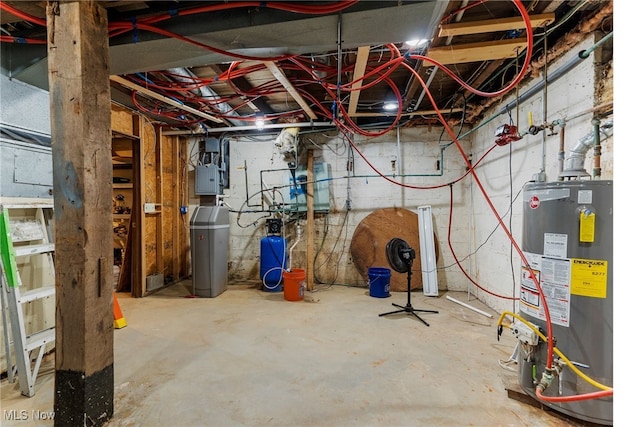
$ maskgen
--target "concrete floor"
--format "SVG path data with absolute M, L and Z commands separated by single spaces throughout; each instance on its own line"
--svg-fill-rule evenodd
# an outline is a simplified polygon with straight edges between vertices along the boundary
M 377 314 L 395 310 L 391 302 L 405 306 L 407 293 L 394 293 L 388 298 L 372 298 L 364 288 L 318 286 L 316 292 L 306 294 L 304 301 L 284 301 L 282 293 L 266 293 L 251 285 L 233 285 L 216 299 L 190 298 L 190 281 L 185 281 L 138 300 L 123 294 L 117 295 L 128 326 L 114 331 L 115 363 L 115 414 L 108 426 L 283 426 L 493 426 L 572 426 L 579 425 L 508 397 L 504 386 L 515 381 L 516 374 L 498 363 L 508 359 L 517 343 L 507 330 L 500 341 L 496 341 L 496 314 L 477 301 L 468 301 L 466 293 L 445 294 L 494 315 L 491 319 L 441 296 L 434 298 L 411 292 L 413 308 L 440 311 L 421 315 L 431 325 L 427 327 L 407 313 L 381 317 Z M 34 398 L 21 397 L 17 383 L 2 382 L 2 426 L 52 426 L 52 420 L 34 420 L 39 411 L 45 416 L 53 410 L 54 366 L 50 356 L 41 369 Z M 5 413 L 12 410 L 26 411 L 28 421 L 7 421 Z

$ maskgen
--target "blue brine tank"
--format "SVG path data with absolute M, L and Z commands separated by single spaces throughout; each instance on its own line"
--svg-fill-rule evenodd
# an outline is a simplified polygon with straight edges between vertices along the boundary
M 269 292 L 278 292 L 283 290 L 283 272 L 286 267 L 286 262 L 287 246 L 285 238 L 281 236 L 270 235 L 261 238 L 260 261 L 260 277 L 262 281 L 262 290 Z

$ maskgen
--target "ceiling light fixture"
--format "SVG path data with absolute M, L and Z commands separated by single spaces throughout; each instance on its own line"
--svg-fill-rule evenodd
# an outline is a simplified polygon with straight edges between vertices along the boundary
M 417 47 L 425 45 L 427 43 L 427 39 L 413 39 L 415 40 L 410 40 L 405 42 L 406 45 L 410 47 Z
M 394 101 L 388 101 L 383 104 L 383 109 L 386 111 L 394 111 L 398 109 L 398 102 Z
M 256 127 L 260 130 L 264 129 L 265 124 L 264 115 L 261 113 L 256 113 L 255 117 L 256 117 L 255 123 Z

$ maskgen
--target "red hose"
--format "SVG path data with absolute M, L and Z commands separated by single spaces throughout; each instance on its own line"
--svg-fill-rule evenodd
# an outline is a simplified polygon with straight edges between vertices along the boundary
M 284 55 L 270 58 L 249 56 L 235 53 L 216 48 L 169 31 L 145 24 L 141 24 L 137 23 L 134 28 L 136 28 L 148 31 L 186 42 L 202 48 L 206 50 L 236 58 L 248 60 L 269 61 L 278 61 L 290 57 L 290 55 Z M 132 23 L 121 23 L 108 24 L 110 29 L 133 29 L 135 24 Z
M 497 294 L 488 290 L 484 288 L 473 279 L 466 271 L 462 266 L 459 261 L 456 254 L 452 244 L 451 237 L 452 222 L 453 210 L 453 186 L 450 186 L 450 200 L 448 228 L 448 244 L 451 251 L 453 257 L 456 263 L 462 272 L 467 278 L 470 281 L 478 288 L 488 294 L 498 298 L 512 300 L 518 300 L 520 297 L 505 296 Z M 485 155 L 497 146 L 493 145 L 489 151 Z M 477 166 L 477 162 L 475 167 Z
M 46 19 L 39 18 L 29 14 L 23 12 L 9 5 L 2 1 L 0 1 L 0 9 L 4 10 L 9 13 L 29 22 L 42 26 L 46 27 Z
M 24 44 L 45 44 L 48 42 L 45 40 L 26 38 L 16 37 L 12 36 L 0 35 L 0 42 L 4 42 Z
M 504 223 L 501 218 L 467 156 L 455 134 L 444 118 L 441 112 L 438 108 L 430 91 L 422 79 L 419 80 L 425 92 L 436 111 L 437 116 L 459 151 L 467 165 L 482 194 L 494 215 L 527 269 L 531 274 L 534 283 L 541 296 L 543 308 L 546 318 L 547 335 L 548 343 L 553 343 L 553 328 L 550 316 L 547 302 L 540 284 L 530 265 L 526 257 L 508 228 Z M 530 20 L 527 12 L 520 0 L 512 0 L 520 12 L 525 23 L 528 47 L 524 63 L 521 70 L 511 83 L 506 87 L 496 92 L 492 93 L 484 92 L 476 90 L 460 80 L 457 76 L 450 76 L 469 90 L 482 96 L 497 96 L 504 93 L 517 85 L 524 76 L 529 64 L 531 58 L 533 34 Z M 553 346 L 548 344 L 546 367 L 551 369 L 553 361 Z M 403 62 L 404 66 L 417 75 L 414 69 Z M 437 64 L 442 65 L 435 61 L 431 61 Z
M 613 396 L 613 389 L 603 390 L 598 391 L 594 392 L 577 395 L 553 397 L 543 395 L 540 389 L 536 388 L 536 396 L 541 400 L 546 402 L 555 403 L 573 402 L 580 401 L 588 400 Z

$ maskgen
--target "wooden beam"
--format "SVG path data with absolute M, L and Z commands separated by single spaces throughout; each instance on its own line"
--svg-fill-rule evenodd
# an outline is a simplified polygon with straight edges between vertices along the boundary
M 307 290 L 312 291 L 314 288 L 314 266 L 315 252 L 314 239 L 315 235 L 314 222 L 314 175 L 313 171 L 314 159 L 313 150 L 309 149 L 307 152 L 307 183 L 306 187 L 307 191 L 306 199 L 307 203 L 307 228 L 306 232 L 307 236 L 307 269 L 306 274 Z
M 353 76 L 353 81 L 356 81 L 364 76 L 369 57 L 370 47 L 368 46 L 363 46 L 358 48 Z M 363 82 L 361 80 L 356 82 L 352 86 L 352 90 L 350 93 L 348 111 L 349 116 L 353 116 L 356 112 L 360 94 L 360 89 Z
M 48 62 L 50 97 L 55 225 L 56 314 L 55 381 L 54 405 L 56 426 L 81 425 L 103 426 L 112 418 L 114 406 L 113 308 L 112 189 L 111 141 L 108 20 L 106 10 L 97 1 L 47 2 Z
M 225 121 L 219 118 L 200 111 L 196 109 L 180 103 L 162 95 L 136 84 L 116 75 L 111 75 L 110 80 L 148 96 L 161 101 L 197 116 L 217 123 L 225 123 Z
M 268 103 L 262 96 L 247 102 L 247 105 L 255 112 L 261 112 L 266 115 L 270 114 L 274 112 L 270 105 Z M 249 81 L 243 76 L 239 76 L 234 78 L 233 79 L 233 85 L 237 87 L 240 91 L 245 92 L 249 92 L 254 89 L 255 89 Z M 215 64 L 211 64 L 207 66 L 214 72 L 216 76 L 221 76 L 224 72 L 220 66 Z
M 516 57 L 517 53 L 525 49 L 527 44 L 526 39 L 521 38 L 519 39 L 514 39 L 485 42 L 472 43 L 435 48 L 429 49 L 427 56 L 439 62 L 444 65 L 493 60 L 500 59 L 512 58 Z M 431 68 L 434 64 L 424 59 L 423 66 Z
M 317 120 L 317 117 L 311 108 L 302 97 L 291 83 L 286 76 L 278 66 L 272 61 L 265 61 L 264 64 L 271 72 L 274 76 L 285 88 L 294 99 L 307 114 L 311 120 Z
M 359 117 L 394 117 L 396 114 L 392 112 L 387 113 L 385 112 L 363 112 L 359 113 L 355 113 L 349 116 L 356 118 Z M 409 117 L 426 115 L 433 116 L 437 115 L 437 112 L 434 110 L 420 110 L 422 111 L 404 112 L 400 115 L 404 117 Z M 447 109 L 446 112 L 449 113 L 456 112 L 460 112 L 463 110 L 460 108 L 456 108 L 452 109 Z
M 439 37 L 446 37 L 493 32 L 504 32 L 514 30 L 524 29 L 524 22 L 521 17 L 511 17 L 509 18 L 503 18 L 487 20 L 467 22 L 444 24 L 440 26 Z M 555 13 L 548 13 L 538 15 L 530 16 L 531 24 L 533 28 L 541 27 L 553 23 L 555 19 Z

